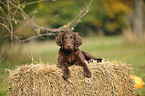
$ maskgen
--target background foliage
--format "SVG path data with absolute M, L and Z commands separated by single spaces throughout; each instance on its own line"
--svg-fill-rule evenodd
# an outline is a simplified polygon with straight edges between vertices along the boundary
M 122 28 L 125 26 L 126 22 L 126 16 L 130 11 L 132 7 L 133 2 L 131 1 L 115 0 L 111 0 L 111 3 L 110 0 L 94 0 L 91 6 L 89 13 L 81 20 L 80 24 L 76 27 L 75 31 L 77 31 L 81 33 L 81 35 L 87 35 L 91 33 L 89 32 L 99 33 L 97 32 L 102 31 L 106 34 L 104 35 L 110 35 L 118 33 L 121 33 Z M 45 3 L 47 2 L 39 3 L 38 6 L 38 13 L 40 14 L 37 14 L 39 19 L 36 20 L 41 24 L 39 25 L 43 25 L 49 26 L 51 21 L 51 27 L 58 27 L 66 24 L 74 18 L 84 6 L 85 5 L 87 4 L 89 0 L 84 1 L 82 0 L 67 0 L 61 1 L 59 0 L 55 2 L 51 2 Z M 40 21 L 42 22 L 39 22 Z

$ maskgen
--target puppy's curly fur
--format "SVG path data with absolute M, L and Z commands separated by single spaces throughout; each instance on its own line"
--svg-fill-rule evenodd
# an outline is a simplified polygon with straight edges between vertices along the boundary
M 80 36 L 79 37 L 78 33 L 75 33 L 71 31 L 65 31 L 63 32 L 58 34 L 58 36 L 56 38 L 56 43 L 60 46 L 58 59 L 58 64 L 56 65 L 62 69 L 63 75 L 64 78 L 67 79 L 70 77 L 70 72 L 68 67 L 73 65 L 75 64 L 83 67 L 84 75 L 84 76 L 89 78 L 90 76 L 91 78 L 91 73 L 88 68 L 85 62 L 85 60 L 87 60 L 94 59 L 100 62 L 102 61 L 102 58 L 97 58 L 83 51 L 80 51 L 78 47 L 82 44 L 82 40 Z

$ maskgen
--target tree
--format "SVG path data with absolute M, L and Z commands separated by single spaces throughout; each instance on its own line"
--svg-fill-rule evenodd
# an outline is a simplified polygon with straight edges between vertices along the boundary
M 27 7 L 25 6 L 30 6 L 30 5 L 39 3 L 40 2 L 52 2 L 56 0 L 40 0 L 28 2 L 19 0 L 0 0 L 0 27 L 5 30 L 0 32 L 0 38 L 7 37 L 8 40 L 10 37 L 11 44 L 13 44 L 13 41 L 16 40 L 21 41 L 19 42 L 24 42 L 29 40 L 35 38 L 43 36 L 48 36 L 57 34 L 59 31 L 63 31 L 67 29 L 68 30 L 73 30 L 76 25 L 80 22 L 81 18 L 87 14 L 89 10 L 89 8 L 93 0 L 90 0 L 87 6 L 83 9 L 80 12 L 72 21 L 68 22 L 68 24 L 63 25 L 58 28 L 51 28 L 50 26 L 47 28 L 46 28 L 43 26 L 41 26 L 34 21 L 35 13 L 37 13 L 37 11 L 35 10 L 28 14 L 25 9 Z M 21 40 L 21 37 L 16 34 L 15 33 L 15 26 L 17 26 L 18 25 L 22 25 L 22 27 L 18 30 L 23 30 L 23 28 L 27 26 L 31 26 L 32 30 L 33 30 L 38 34 L 29 38 L 25 38 L 24 40 Z M 44 31 L 45 29 L 46 33 L 44 34 L 39 33 L 43 30 Z
M 109 32 L 106 33 L 111 34 L 109 33 L 114 33 L 118 31 L 119 31 L 121 32 L 123 27 L 125 27 L 126 21 L 126 16 L 129 12 L 131 8 L 129 4 L 129 3 L 133 1 L 131 0 L 127 1 L 129 0 L 99 0 L 99 1 L 102 5 L 104 9 L 106 17 L 105 16 L 104 22 L 105 20 L 103 27 L 104 30 Z
M 141 39 L 139 40 L 143 39 L 143 4 L 144 4 L 143 0 L 134 0 L 134 21 L 133 25 L 134 23 L 133 30 L 137 39 Z

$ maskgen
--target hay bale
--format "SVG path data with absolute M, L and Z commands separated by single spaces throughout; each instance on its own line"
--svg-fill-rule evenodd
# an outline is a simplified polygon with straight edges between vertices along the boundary
M 37 64 L 25 65 L 18 67 L 14 70 L 10 70 L 9 83 L 9 95 L 12 96 L 23 96 L 21 95 L 28 96 L 78 96 L 83 96 L 87 95 L 92 96 L 130 96 L 135 95 L 135 86 L 133 81 L 130 77 L 129 70 L 129 68 L 125 63 L 113 61 L 112 62 L 108 61 L 100 63 L 96 63 L 95 61 L 87 64 L 90 70 L 91 70 L 92 76 L 91 78 L 85 78 L 83 74 L 83 70 L 82 67 L 77 66 L 73 66 L 69 67 L 71 74 L 71 78 L 66 81 L 62 78 L 62 74 L 61 70 L 54 65 Z

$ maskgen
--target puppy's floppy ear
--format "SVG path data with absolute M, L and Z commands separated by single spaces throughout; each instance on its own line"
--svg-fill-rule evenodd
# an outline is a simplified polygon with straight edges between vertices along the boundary
M 62 37 L 63 33 L 59 33 L 57 37 L 56 36 L 56 40 L 55 40 L 57 45 L 62 46 Z
M 74 33 L 75 39 L 75 49 L 76 49 L 82 44 L 82 40 L 78 33 Z

